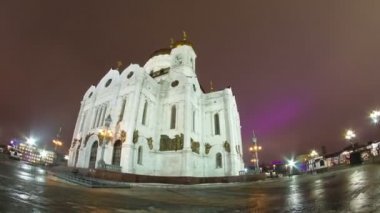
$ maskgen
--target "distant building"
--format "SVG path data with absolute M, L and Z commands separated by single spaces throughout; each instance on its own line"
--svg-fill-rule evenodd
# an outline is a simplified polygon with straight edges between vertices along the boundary
M 328 165 L 327 165 L 326 161 L 323 156 L 317 156 L 308 160 L 307 169 L 308 172 L 316 172 L 320 170 L 326 169 Z
M 41 163 L 45 165 L 51 165 L 56 163 L 57 159 L 57 154 L 55 152 L 51 151 L 44 150 L 40 150 Z
M 42 149 L 39 149 L 38 147 L 24 143 L 21 143 L 15 147 L 11 148 L 12 149 L 11 153 L 15 152 L 19 156 L 20 160 L 26 161 L 35 164 L 39 164 L 50 165 L 54 164 L 57 157 L 55 152 Z
M 19 152 L 20 150 L 21 155 L 21 159 L 28 162 L 36 164 L 40 163 L 40 158 L 41 160 L 38 150 L 39 149 L 35 146 L 31 146 L 27 144 L 23 143 L 21 143 L 18 147 Z
M 191 44 L 186 37 L 172 44 L 171 48 L 155 51 L 143 67 L 133 63 L 120 73 L 115 69 L 111 69 L 96 86 L 91 86 L 84 95 L 77 120 L 69 153 L 68 165 L 72 167 L 105 169 L 135 174 L 162 176 L 191 176 L 198 177 L 221 176 L 231 176 L 238 175 L 244 168 L 239 114 L 237 108 L 236 101 L 231 88 L 205 93 L 200 85 L 196 74 L 195 63 L 196 55 Z M 216 71 L 215 75 L 221 75 L 221 71 Z
M 342 150 L 334 153 L 327 154 L 323 156 L 319 156 L 308 161 L 308 171 L 312 171 L 342 165 L 351 165 L 360 164 L 364 162 L 375 162 L 379 161 L 380 146 L 380 142 L 370 142 L 367 144 L 355 144 L 354 146 L 350 145 L 346 147 Z

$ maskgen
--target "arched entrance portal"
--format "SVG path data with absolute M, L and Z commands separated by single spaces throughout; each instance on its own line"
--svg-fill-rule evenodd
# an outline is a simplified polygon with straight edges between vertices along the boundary
M 112 161 L 112 164 L 115 165 L 120 166 L 121 156 L 121 152 L 122 144 L 120 140 L 117 140 L 114 145 Z
M 92 146 L 91 149 L 90 155 L 89 166 L 90 169 L 94 169 L 96 164 L 97 151 L 98 147 L 98 143 L 99 142 L 95 141 Z

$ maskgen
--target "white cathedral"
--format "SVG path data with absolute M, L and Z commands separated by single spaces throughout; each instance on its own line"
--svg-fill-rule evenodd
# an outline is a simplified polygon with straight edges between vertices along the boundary
M 230 88 L 207 93 L 201 88 L 196 74 L 195 63 L 196 55 L 185 33 L 183 39 L 172 43 L 170 48 L 155 51 L 143 67 L 133 63 L 120 73 L 117 69 L 111 69 L 96 86 L 91 86 L 84 95 L 77 120 L 69 153 L 68 167 L 100 169 L 140 175 L 205 177 L 236 176 L 244 169 L 241 134 L 240 120 L 235 98 Z

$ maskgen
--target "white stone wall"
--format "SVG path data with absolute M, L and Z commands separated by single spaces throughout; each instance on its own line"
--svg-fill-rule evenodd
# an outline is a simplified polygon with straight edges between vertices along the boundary
M 113 139 L 105 145 L 103 159 L 106 164 L 112 164 L 114 142 L 120 139 L 122 130 L 126 132 L 126 138 L 122 145 L 120 168 L 122 172 L 148 175 L 171 176 L 195 176 L 199 177 L 212 176 L 225 176 L 238 175 L 240 170 L 244 169 L 242 158 L 242 146 L 240 128 L 240 121 L 235 99 L 230 88 L 205 94 L 201 90 L 195 71 L 195 60 L 196 56 L 191 46 L 184 45 L 173 48 L 170 55 L 158 55 L 148 60 L 144 67 L 132 64 L 119 74 L 119 71 L 111 69 L 101 80 L 96 87 L 92 86 L 87 90 L 82 100 L 74 133 L 69 155 L 69 166 L 88 168 L 90 164 L 91 147 L 94 143 L 98 143 L 95 166 L 98 166 L 97 162 L 101 159 L 103 147 L 99 145 L 98 132 L 106 128 L 104 120 L 109 114 L 113 120 L 109 128 L 113 133 Z M 161 135 L 166 135 L 172 138 L 179 134 L 184 134 L 183 149 L 175 151 L 160 151 L 160 141 Z M 175 129 L 170 128 L 172 106 L 176 107 Z M 170 67 L 168 73 L 152 78 L 150 74 Z M 199 153 L 193 152 L 191 148 L 191 139 L 199 143 Z M 215 133 L 215 113 L 219 116 L 220 135 Z M 136 143 L 132 142 L 134 130 L 138 130 L 139 135 Z M 216 155 L 221 153 L 221 167 L 217 168 Z M 145 102 L 147 105 L 145 125 L 142 123 Z M 142 150 L 142 158 L 141 163 L 138 162 L 139 146 Z M 120 117 L 124 100 L 126 100 L 123 117 Z M 153 141 L 153 147 L 149 147 L 147 141 L 151 137 Z M 205 144 L 210 144 L 211 148 L 207 154 Z M 226 141 L 230 147 L 229 153 L 225 147 Z M 178 85 L 174 85 L 174 81 L 178 81 Z

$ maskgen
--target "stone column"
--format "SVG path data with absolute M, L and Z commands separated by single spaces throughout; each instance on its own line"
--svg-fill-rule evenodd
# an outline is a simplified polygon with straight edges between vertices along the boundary
M 229 155 L 230 159 L 230 174 L 228 175 L 237 175 L 238 172 L 236 172 L 237 157 L 238 153 L 236 151 L 236 145 L 237 139 L 235 130 L 234 126 L 235 122 L 233 120 L 232 103 L 231 99 L 232 95 L 232 93 L 230 89 L 225 89 L 224 92 L 224 106 L 226 111 L 225 116 L 227 131 L 226 137 L 228 142 L 229 142 L 231 151 Z
M 132 141 L 134 132 L 137 125 L 138 120 L 138 115 L 141 97 L 142 87 L 144 82 L 144 78 L 143 74 L 139 74 L 136 70 L 136 83 L 134 92 L 133 97 L 131 101 L 132 107 L 132 111 L 127 114 L 129 114 L 128 119 L 129 117 L 129 120 L 127 128 L 127 139 L 122 145 L 121 160 L 122 172 L 127 173 L 133 173 L 135 172 L 134 163 L 134 159 L 135 149 L 134 145 Z
M 182 160 L 183 158 L 182 164 L 182 168 L 181 175 L 184 176 L 190 176 L 192 175 L 191 166 L 192 161 L 191 158 L 191 154 L 192 154 L 190 137 L 191 131 L 192 114 L 191 93 L 192 84 L 188 82 L 187 82 L 185 86 L 185 92 L 184 111 L 183 115 L 184 127 L 184 144 L 183 153 Z

